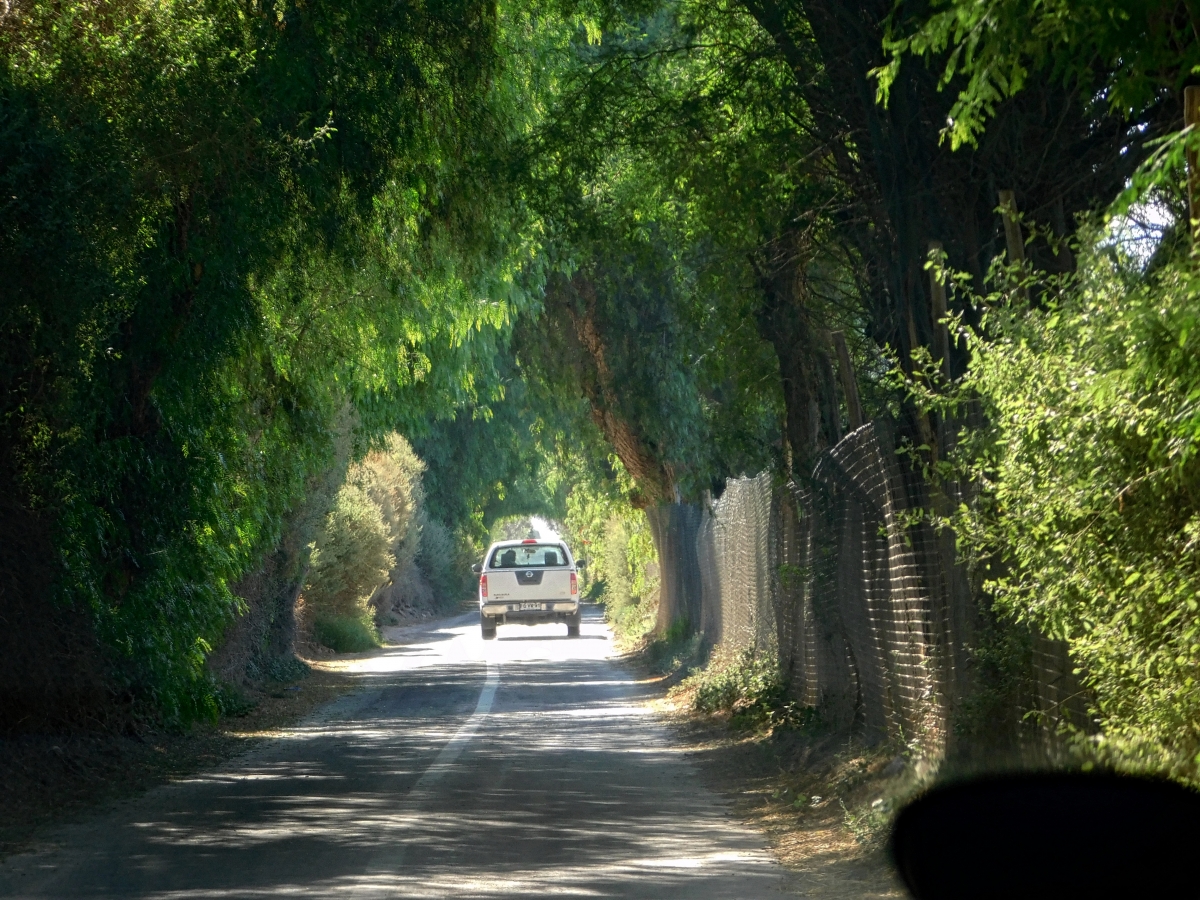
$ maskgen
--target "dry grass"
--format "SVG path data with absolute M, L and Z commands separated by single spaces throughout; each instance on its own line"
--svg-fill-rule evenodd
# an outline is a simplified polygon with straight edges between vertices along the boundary
M 653 705 L 675 733 L 711 788 L 731 799 L 736 816 L 766 834 L 773 853 L 792 874 L 803 896 L 835 900 L 906 897 L 881 846 L 888 812 L 907 791 L 912 776 L 895 773 L 895 749 L 868 750 L 844 739 L 805 729 L 750 733 L 731 730 L 726 716 L 700 716 L 691 710 L 691 698 L 686 686 L 667 692 L 667 679 L 661 679 L 664 696 Z

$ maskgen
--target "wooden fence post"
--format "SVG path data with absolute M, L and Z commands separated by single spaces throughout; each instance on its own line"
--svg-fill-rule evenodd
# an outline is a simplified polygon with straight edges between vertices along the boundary
M 932 314 L 934 334 L 934 356 L 941 361 L 942 370 L 946 377 L 950 378 L 949 341 L 948 329 L 943 320 L 947 314 L 947 299 L 944 281 L 936 270 L 930 268 L 930 283 Z M 942 242 L 934 240 L 929 243 L 929 255 L 938 257 L 938 266 L 943 249 Z
M 836 394 L 836 382 L 830 358 L 831 336 L 829 332 L 821 331 L 822 346 L 817 355 L 817 363 L 820 373 L 821 390 L 820 391 L 822 416 L 828 416 L 831 432 L 830 437 L 834 445 L 841 441 L 843 436 L 840 414 Z
M 932 462 L 937 461 L 939 449 L 930 419 L 929 413 L 917 409 L 916 422 L 922 444 L 929 448 Z M 910 345 L 910 365 L 911 363 L 911 353 L 918 345 L 918 341 L 911 303 L 906 306 L 906 321 Z M 928 385 L 924 376 L 915 371 L 915 363 L 914 370 L 912 374 L 913 378 Z
M 1008 260 L 1010 265 L 1018 264 L 1023 266 L 1025 262 L 1024 240 L 1013 190 L 1000 190 L 999 198 L 1005 232 Z M 1020 287 L 1020 292 L 1024 300 L 1028 300 L 1028 290 L 1024 287 Z
M 1188 149 L 1187 155 L 1189 212 L 1191 232 L 1194 238 L 1200 230 L 1200 171 L 1200 161 L 1196 150 Z M 1184 116 L 1185 126 L 1200 126 L 1200 86 L 1187 86 L 1184 91 Z
M 851 430 L 859 429 L 864 423 L 863 413 L 855 377 L 852 367 L 843 331 L 835 331 L 830 334 L 837 355 L 839 378 L 841 382 L 846 401 L 849 421 Z

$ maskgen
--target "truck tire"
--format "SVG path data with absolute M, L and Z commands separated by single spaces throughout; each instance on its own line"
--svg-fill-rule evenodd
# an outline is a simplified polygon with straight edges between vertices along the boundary
M 496 639 L 497 629 L 495 618 L 481 615 L 480 619 L 481 625 L 481 635 L 484 640 Z
M 568 637 L 579 637 L 580 633 L 581 619 L 581 613 L 578 612 L 567 619 Z

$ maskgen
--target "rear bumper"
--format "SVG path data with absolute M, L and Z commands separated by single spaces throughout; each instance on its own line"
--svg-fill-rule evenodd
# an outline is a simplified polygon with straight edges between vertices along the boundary
M 565 622 L 578 616 L 580 608 L 577 601 L 554 601 L 500 602 L 491 602 L 480 604 L 480 615 L 495 619 L 497 624 L 534 624 L 548 622 Z M 521 609 L 533 602 L 537 603 L 538 609 Z

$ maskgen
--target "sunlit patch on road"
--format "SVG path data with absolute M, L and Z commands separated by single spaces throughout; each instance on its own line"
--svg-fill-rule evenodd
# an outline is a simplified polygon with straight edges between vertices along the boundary
M 647 688 L 623 671 L 599 615 L 591 611 L 580 638 L 567 638 L 562 625 L 502 626 L 497 641 L 483 641 L 474 617 L 389 633 L 394 645 L 347 666 L 363 686 L 271 743 L 226 768 L 155 792 L 102 822 L 73 829 L 47 871 L 44 857 L 16 858 L 0 874 L 0 894 L 31 897 L 246 898 L 322 897 L 375 898 L 560 896 L 685 898 L 754 897 L 779 891 L 782 876 L 755 835 L 730 822 L 725 805 L 705 789 L 643 702 Z

